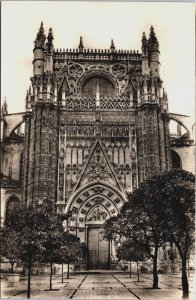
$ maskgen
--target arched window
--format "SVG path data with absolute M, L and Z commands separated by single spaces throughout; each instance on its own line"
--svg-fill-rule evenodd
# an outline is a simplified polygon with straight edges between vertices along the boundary
M 83 91 L 82 92 L 83 96 L 90 97 L 96 97 L 97 93 L 99 93 L 99 96 L 102 97 L 108 97 L 106 98 L 113 97 L 114 95 L 114 87 L 112 83 L 108 80 L 104 78 L 98 77 L 94 78 L 92 78 L 87 81 L 83 87 Z
M 6 223 L 8 222 L 12 213 L 15 209 L 19 208 L 20 204 L 20 202 L 18 198 L 14 196 L 13 196 L 8 200 L 6 210 L 6 217 L 5 219 Z
M 172 150 L 171 151 L 171 155 L 172 169 L 182 169 L 182 164 L 181 159 L 179 155 L 176 151 Z

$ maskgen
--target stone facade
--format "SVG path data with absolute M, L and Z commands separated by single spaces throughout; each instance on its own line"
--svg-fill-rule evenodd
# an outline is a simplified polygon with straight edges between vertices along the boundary
M 109 50 L 98 49 L 90 50 L 85 48 L 81 37 L 78 49 L 62 50 L 54 49 L 52 28 L 46 40 L 45 32 L 42 23 L 34 43 L 33 76 L 31 80 L 31 86 L 27 92 L 26 101 L 26 113 L 8 115 L 6 103 L 2 106 L 2 138 L 1 142 L 2 160 L 2 212 L 4 218 L 10 197 L 14 197 L 27 206 L 30 201 L 36 200 L 41 201 L 45 198 L 52 199 L 56 204 L 58 212 L 72 212 L 67 225 L 72 233 L 76 234 L 91 247 L 91 236 L 99 236 L 102 225 L 106 219 L 118 213 L 126 199 L 126 194 L 137 188 L 141 182 L 152 176 L 171 169 L 174 164 L 173 160 L 177 160 L 175 167 L 181 167 L 190 171 L 194 172 L 193 164 L 189 163 L 194 156 L 194 143 L 190 126 L 184 125 L 186 117 L 169 113 L 167 96 L 162 86 L 162 81 L 159 74 L 159 45 L 152 26 L 148 40 L 143 33 L 141 53 L 123 50 L 116 50 L 112 40 Z M 169 129 L 169 123 L 171 119 L 186 130 L 185 135 L 171 135 Z M 102 257 L 112 254 L 113 248 L 100 241 L 99 246 L 102 252 Z M 20 132 L 20 123 L 25 124 L 24 132 Z M 108 260 L 103 258 L 102 266 Z M 96 260 L 92 255 L 91 263 Z M 97 250 L 92 248 L 92 254 Z

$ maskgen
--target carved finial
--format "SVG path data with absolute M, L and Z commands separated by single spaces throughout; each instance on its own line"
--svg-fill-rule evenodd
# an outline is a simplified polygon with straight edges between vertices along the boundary
M 111 47 L 110 45 L 111 53 L 113 53 L 115 49 L 114 40 L 112 38 L 111 43 Z
M 79 52 L 83 52 L 84 47 L 83 43 L 83 39 L 81 35 L 80 38 L 79 46 L 78 49 L 79 47 Z
M 144 31 L 142 37 L 142 41 L 143 43 L 147 41 L 146 35 Z
M 53 39 L 54 39 L 53 35 L 52 28 L 50 28 L 49 31 L 47 39 L 47 42 L 46 47 L 49 53 L 51 53 L 54 48 L 53 43 Z
M 1 112 L 2 112 L 2 115 L 7 115 L 8 114 L 8 110 L 7 99 L 5 96 L 4 99 Z

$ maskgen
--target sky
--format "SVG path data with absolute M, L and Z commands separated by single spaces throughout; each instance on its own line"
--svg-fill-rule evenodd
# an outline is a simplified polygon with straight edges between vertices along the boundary
M 8 112 L 11 113 L 24 111 L 26 90 L 28 89 L 33 70 L 32 66 L 34 41 L 42 20 L 43 20 L 46 36 L 50 27 L 52 27 L 54 36 L 54 44 L 55 48 L 77 48 L 79 43 L 79 37 L 83 36 L 84 44 L 85 48 L 95 49 L 102 48 L 109 49 L 111 39 L 114 39 L 116 49 L 137 50 L 141 51 L 141 38 L 144 31 L 149 35 L 150 27 L 153 24 L 160 46 L 160 60 L 161 64 L 160 73 L 163 85 L 168 95 L 169 107 L 170 112 L 188 115 L 194 118 L 195 108 L 195 4 L 187 2 L 180 3 L 170 2 L 161 3 L 139 2 L 120 2 L 70 1 L 2 1 L 1 40 L 1 102 L 6 96 L 8 105 Z

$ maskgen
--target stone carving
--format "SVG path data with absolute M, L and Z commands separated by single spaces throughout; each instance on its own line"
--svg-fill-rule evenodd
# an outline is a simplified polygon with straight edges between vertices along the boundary
M 113 99 L 109 98 L 110 99 L 104 98 L 100 98 L 100 108 L 115 109 L 129 109 L 130 107 L 130 103 L 127 99 L 119 98 L 111 98 Z
M 116 185 L 115 181 L 112 175 L 111 171 L 101 150 L 99 146 L 97 146 L 89 162 L 84 174 L 81 184 L 86 183 L 84 182 L 99 181 L 108 181 L 114 185 Z
M 93 192 L 97 194 L 100 193 L 100 194 L 103 193 L 105 189 L 102 187 L 98 187 L 100 186 L 92 188 Z
M 89 156 L 90 151 L 89 150 L 87 155 L 87 149 L 93 148 L 91 142 L 88 148 L 84 148 L 85 158 L 83 154 L 83 159 L 81 167 L 80 168 L 77 164 L 76 167 L 76 173 L 77 171 L 76 179 L 78 180 L 77 184 L 75 188 L 76 189 L 85 184 L 92 181 L 103 181 L 107 182 L 116 187 L 121 189 L 117 178 L 117 174 L 114 170 L 112 166 L 109 161 L 109 157 L 107 157 L 100 143 L 101 142 L 96 142 L 96 145 L 93 150 Z M 66 174 L 68 175 L 73 174 L 74 168 L 73 170 L 73 166 L 67 165 L 66 170 Z M 85 163 L 87 165 L 86 166 L 83 172 L 84 173 L 81 173 L 82 167 Z M 73 184 L 73 177 L 72 179 L 72 186 Z M 71 144 L 68 144 L 67 142 L 67 146 Z M 74 184 L 76 183 L 75 181 Z
M 114 76 L 119 77 L 124 77 L 126 75 L 127 71 L 126 66 L 124 64 L 120 63 L 115 63 L 117 64 L 113 64 L 111 68 L 111 70 Z
M 114 123 L 119 124 L 129 124 L 130 119 L 130 115 L 128 113 L 124 113 L 124 112 L 120 114 L 118 113 L 111 112 L 110 114 L 106 113 L 108 114 L 102 113 L 101 118 L 103 125 L 104 123 L 107 124 L 111 124 L 109 123 L 116 124 Z
M 68 109 L 95 109 L 96 107 L 96 99 L 94 98 L 78 97 L 67 97 L 65 107 Z
M 75 112 L 74 114 L 70 112 L 70 113 L 66 115 L 66 124 L 88 124 L 88 125 L 92 123 L 93 124 L 94 124 L 95 118 L 94 113 L 92 113 L 88 112 L 88 113 L 84 112 L 81 114 L 82 113 L 78 113 L 76 117 Z
M 71 60 L 66 63 L 68 64 L 59 63 L 55 62 L 55 71 L 54 76 L 56 83 L 57 81 L 58 90 L 63 89 L 66 96 L 73 95 L 78 95 L 78 93 L 81 93 L 82 89 L 83 82 L 85 82 L 88 78 L 93 77 L 100 76 L 105 77 L 112 81 L 116 89 L 116 94 L 121 96 L 125 93 L 127 97 L 127 91 L 129 79 L 128 69 L 127 64 L 123 63 L 118 63 L 110 64 L 109 62 L 105 63 L 94 62 L 94 64 L 88 62 L 76 63 Z
M 87 220 L 88 222 L 91 221 L 102 221 L 106 220 L 107 216 L 107 212 L 101 207 L 100 206 L 96 206 L 90 213 L 90 215 Z
M 71 77 L 75 77 L 77 78 L 82 76 L 84 72 L 84 68 L 81 64 L 75 63 L 72 62 L 69 66 L 68 69 L 68 73 Z

